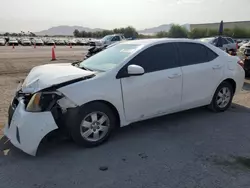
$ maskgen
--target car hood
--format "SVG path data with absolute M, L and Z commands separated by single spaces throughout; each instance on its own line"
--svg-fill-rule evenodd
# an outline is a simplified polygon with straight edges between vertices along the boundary
M 64 63 L 62 64 L 50 64 L 38 66 L 33 68 L 28 75 L 24 81 L 21 87 L 22 92 L 25 93 L 34 93 L 43 89 L 70 81 L 77 79 L 86 77 L 95 74 L 95 72 L 84 70 L 71 65 L 70 63 Z

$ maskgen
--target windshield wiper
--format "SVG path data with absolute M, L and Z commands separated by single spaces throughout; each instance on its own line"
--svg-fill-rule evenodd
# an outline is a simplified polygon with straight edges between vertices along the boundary
M 75 66 L 79 67 L 79 64 L 83 61 L 76 61 L 70 64 L 73 66 Z
M 90 71 L 94 72 L 93 71 L 93 70 L 85 67 L 85 66 L 82 65 L 81 68 L 79 65 L 78 67 L 85 70 Z
M 96 72 L 106 72 L 103 70 L 95 69 L 95 70 L 88 68 L 82 65 L 80 67 L 80 63 L 83 61 L 78 61 L 74 62 L 70 65 L 75 66 L 79 68 L 82 69 L 89 71 Z

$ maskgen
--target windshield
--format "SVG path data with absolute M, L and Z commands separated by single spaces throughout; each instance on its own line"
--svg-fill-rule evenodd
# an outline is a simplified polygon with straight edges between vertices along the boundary
M 104 37 L 100 40 L 105 41 L 110 40 L 112 37 L 112 35 L 108 35 Z
M 101 52 L 80 63 L 79 67 L 89 69 L 95 71 L 107 71 L 113 68 L 124 61 L 127 58 L 141 47 L 143 47 L 139 44 L 118 44 L 105 50 Z

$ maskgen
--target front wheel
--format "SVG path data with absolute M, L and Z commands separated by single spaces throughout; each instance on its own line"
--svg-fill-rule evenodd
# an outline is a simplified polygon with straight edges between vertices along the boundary
M 102 143 L 108 139 L 112 131 L 115 126 L 116 120 L 116 118 L 112 111 L 106 104 L 98 102 L 94 102 L 94 103 L 83 106 L 80 111 L 77 118 L 76 119 L 77 122 L 70 128 L 71 130 L 71 134 L 74 141 L 79 145 L 90 147 L 96 146 Z
M 233 96 L 234 94 L 232 86 L 229 82 L 222 82 L 218 87 L 209 106 L 210 109 L 216 112 L 222 112 L 227 110 L 230 106 L 232 102 Z

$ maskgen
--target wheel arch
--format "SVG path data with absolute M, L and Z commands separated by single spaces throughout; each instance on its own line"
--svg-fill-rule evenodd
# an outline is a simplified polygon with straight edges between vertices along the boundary
M 233 88 L 233 89 L 234 94 L 236 90 L 236 83 L 234 79 L 228 77 L 228 78 L 223 79 L 217 86 L 214 90 L 210 100 L 210 104 L 212 100 L 215 93 L 217 89 L 223 82 L 227 82 L 231 84 Z
M 228 79 L 224 79 L 219 85 L 224 82 L 226 82 L 230 83 L 233 88 L 233 92 L 235 93 L 236 89 L 236 84 L 235 80 L 231 78 L 226 78 Z
M 117 123 L 116 121 L 116 127 L 120 127 L 121 125 L 121 121 L 120 117 L 121 118 L 117 109 L 113 104 L 105 100 L 95 100 L 88 102 L 83 105 L 89 105 L 93 103 L 102 103 L 108 106 L 112 111 L 115 115 L 117 119 L 116 118 Z

